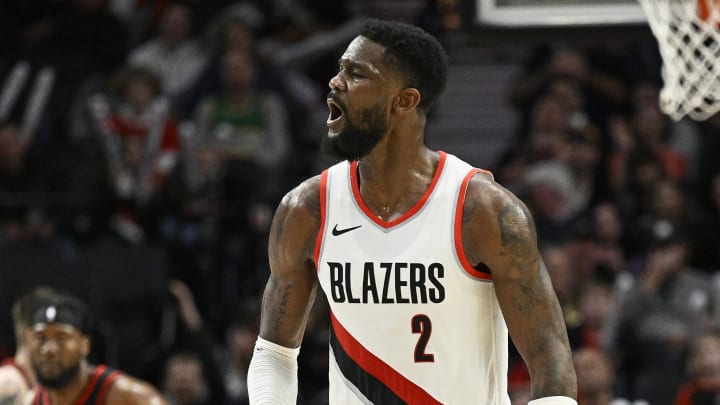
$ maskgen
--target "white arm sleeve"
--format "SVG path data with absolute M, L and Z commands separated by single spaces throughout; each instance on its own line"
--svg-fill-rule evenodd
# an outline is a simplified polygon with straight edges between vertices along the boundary
M 248 371 L 247 382 L 250 405 L 287 405 L 296 404 L 298 387 L 297 370 L 297 357 L 301 348 L 289 348 L 279 345 L 258 337 Z
M 545 397 L 536 399 L 529 402 L 528 405 L 577 405 L 577 402 L 573 399 L 569 397 L 561 396 L 554 396 L 550 397 Z

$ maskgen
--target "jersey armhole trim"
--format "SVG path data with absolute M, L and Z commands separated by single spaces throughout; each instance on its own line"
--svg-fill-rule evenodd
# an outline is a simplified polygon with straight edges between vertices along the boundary
M 90 377 L 86 385 L 84 390 L 78 398 L 77 404 L 83 404 L 89 399 L 92 394 L 99 379 L 106 368 L 104 365 L 98 365 L 93 372 Z
M 326 222 L 327 200 L 327 194 L 328 168 L 322 172 L 320 179 L 320 191 L 319 189 L 320 197 L 320 224 L 317 235 L 313 257 L 315 263 L 316 271 L 319 267 L 319 258 L 322 247 L 322 244 L 325 231 Z
M 121 372 L 117 370 L 113 370 L 110 374 L 105 380 L 98 394 L 98 403 L 104 404 L 107 394 L 117 378 L 121 376 Z
M 453 231 L 456 254 L 460 262 L 461 266 L 471 277 L 487 281 L 492 281 L 492 276 L 490 273 L 478 271 L 470 262 L 465 254 L 462 235 L 462 228 L 463 212 L 467 190 L 470 181 L 477 173 L 490 173 L 482 169 L 473 168 L 466 175 L 462 181 L 457 199 L 457 203 L 455 211 L 454 229 Z

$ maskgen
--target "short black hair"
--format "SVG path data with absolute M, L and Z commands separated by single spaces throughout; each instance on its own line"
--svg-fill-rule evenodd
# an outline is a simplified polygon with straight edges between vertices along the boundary
M 418 108 L 426 114 L 432 105 L 443 92 L 447 81 L 448 59 L 447 54 L 437 39 L 427 32 L 416 26 L 396 21 L 388 21 L 376 19 L 369 19 L 364 25 L 359 34 L 385 47 L 385 57 L 387 62 L 397 67 L 400 72 L 406 79 L 406 85 L 417 89 L 422 96 Z

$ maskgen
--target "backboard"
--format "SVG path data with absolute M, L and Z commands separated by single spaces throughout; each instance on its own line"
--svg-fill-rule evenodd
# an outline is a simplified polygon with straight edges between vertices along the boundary
M 631 24 L 645 23 L 646 19 L 642 9 L 636 0 L 473 0 L 474 6 L 473 26 L 484 26 L 528 27 L 537 26 L 577 26 L 600 25 Z

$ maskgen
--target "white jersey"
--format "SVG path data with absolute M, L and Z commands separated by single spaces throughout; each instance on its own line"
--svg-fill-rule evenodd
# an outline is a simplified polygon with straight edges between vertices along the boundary
M 510 403 L 507 393 L 508 332 L 498 304 L 489 272 L 473 268 L 463 253 L 461 234 L 462 209 L 466 188 L 471 177 L 479 171 L 452 155 L 440 151 L 440 160 L 431 185 L 418 203 L 401 217 L 388 222 L 374 215 L 364 202 L 359 191 L 356 163 L 342 162 L 326 170 L 321 177 L 321 226 L 315 253 L 318 277 L 329 302 L 331 313 L 329 388 L 329 404 L 469 404 L 506 405 Z

